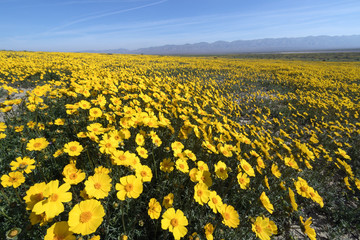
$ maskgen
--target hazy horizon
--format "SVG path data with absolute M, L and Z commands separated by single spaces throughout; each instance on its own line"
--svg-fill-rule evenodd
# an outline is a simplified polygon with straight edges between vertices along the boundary
M 31 2 L 23 0 L 0 0 L 1 7 L 0 12 L 0 49 L 13 50 L 46 51 L 74 51 L 116 49 L 122 48 L 131 50 L 166 45 L 178 45 L 205 42 L 249 40 L 269 38 L 289 38 L 313 36 L 347 36 L 360 34 L 360 25 L 355 23 L 360 21 L 360 2 L 356 0 L 321 0 L 315 1 L 305 0 L 300 2 L 281 0 L 274 1 L 258 0 L 251 1 L 239 0 L 224 0 L 220 1 L 210 0 L 184 1 L 166 0 L 155 1 L 145 0 L 74 0 L 54 1 L 36 0 Z

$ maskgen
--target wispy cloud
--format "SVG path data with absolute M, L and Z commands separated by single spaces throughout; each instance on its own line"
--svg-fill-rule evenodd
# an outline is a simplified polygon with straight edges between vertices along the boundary
M 90 20 L 97 19 L 113 15 L 115 15 L 123 13 L 137 10 L 153 6 L 158 5 L 167 1 L 168 0 L 163 0 L 159 1 L 143 5 L 135 7 L 113 11 L 103 13 L 99 14 L 95 14 L 72 21 L 60 26 L 55 27 L 49 30 L 49 32 L 61 29 L 83 22 L 85 22 Z

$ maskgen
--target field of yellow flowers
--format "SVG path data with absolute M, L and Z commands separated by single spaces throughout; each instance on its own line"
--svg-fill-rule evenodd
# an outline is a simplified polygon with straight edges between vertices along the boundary
M 339 239 L 344 236 L 349 239 L 359 237 L 360 193 L 360 62 L 331 63 L 298 61 L 235 59 L 203 57 L 180 57 L 70 53 L 14 52 L 0 51 L 0 239 L 239 239 Z

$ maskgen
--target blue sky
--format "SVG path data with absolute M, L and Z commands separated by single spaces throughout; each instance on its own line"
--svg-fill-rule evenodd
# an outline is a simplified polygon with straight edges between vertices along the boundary
M 360 34 L 360 0 L 60 0 L 0 0 L 0 49 L 12 50 L 57 51 L 100 50 L 122 48 L 132 49 L 169 44 L 183 44 L 188 43 L 243 40 L 266 38 L 315 36 L 324 35 L 349 35 Z

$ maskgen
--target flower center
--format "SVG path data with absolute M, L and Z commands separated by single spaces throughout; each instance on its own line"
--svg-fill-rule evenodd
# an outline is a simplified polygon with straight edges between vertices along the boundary
M 146 171 L 141 171 L 141 175 L 142 177 L 146 177 L 147 175 Z
M 51 195 L 50 200 L 50 201 L 54 202 L 58 200 L 59 197 L 57 193 L 56 195 L 55 193 Z
M 229 220 L 231 216 L 230 215 L 229 213 L 225 212 L 224 215 L 223 215 L 225 220 Z
M 110 143 L 106 143 L 106 145 L 104 145 L 108 148 L 111 148 L 112 146 L 112 144 Z
M 218 202 L 218 200 L 214 197 L 213 199 L 212 197 L 212 202 L 216 205 Z
M 249 169 L 250 168 L 246 165 L 243 166 L 245 167 L 243 167 L 245 171 L 248 171 Z
M 307 192 L 307 187 L 305 186 L 301 186 L 300 189 L 302 192 Z
M 85 223 L 91 220 L 92 216 L 92 213 L 88 211 L 89 212 L 82 212 L 80 215 L 80 221 L 81 223 Z
M 171 223 L 172 226 L 175 227 L 179 225 L 178 220 L 175 218 L 173 218 L 170 223 Z
M 25 162 L 23 162 L 19 164 L 19 169 L 23 170 L 24 169 L 28 166 L 27 165 Z
M 125 187 L 125 190 L 128 192 L 132 191 L 134 187 L 133 188 L 133 184 L 129 184 L 131 183 L 127 184 Z
M 71 151 L 75 152 L 77 149 L 77 147 L 75 146 L 71 146 L 70 148 L 70 152 Z
M 35 144 L 34 142 L 34 148 L 40 148 L 42 144 L 40 142 L 36 142 Z
M 10 177 L 9 180 L 9 182 L 16 182 L 17 180 L 17 178 L 15 177 Z
M 260 225 L 256 225 L 256 227 L 255 228 L 257 233 L 262 233 L 263 231 L 262 227 Z
M 65 240 L 65 238 L 61 236 L 55 235 L 53 239 L 54 240 Z
M 97 182 L 97 183 L 94 184 L 94 188 L 96 189 L 100 189 L 101 188 L 101 184 Z
M 200 188 L 197 192 L 198 197 L 199 196 L 202 196 L 203 194 L 203 192 Z

